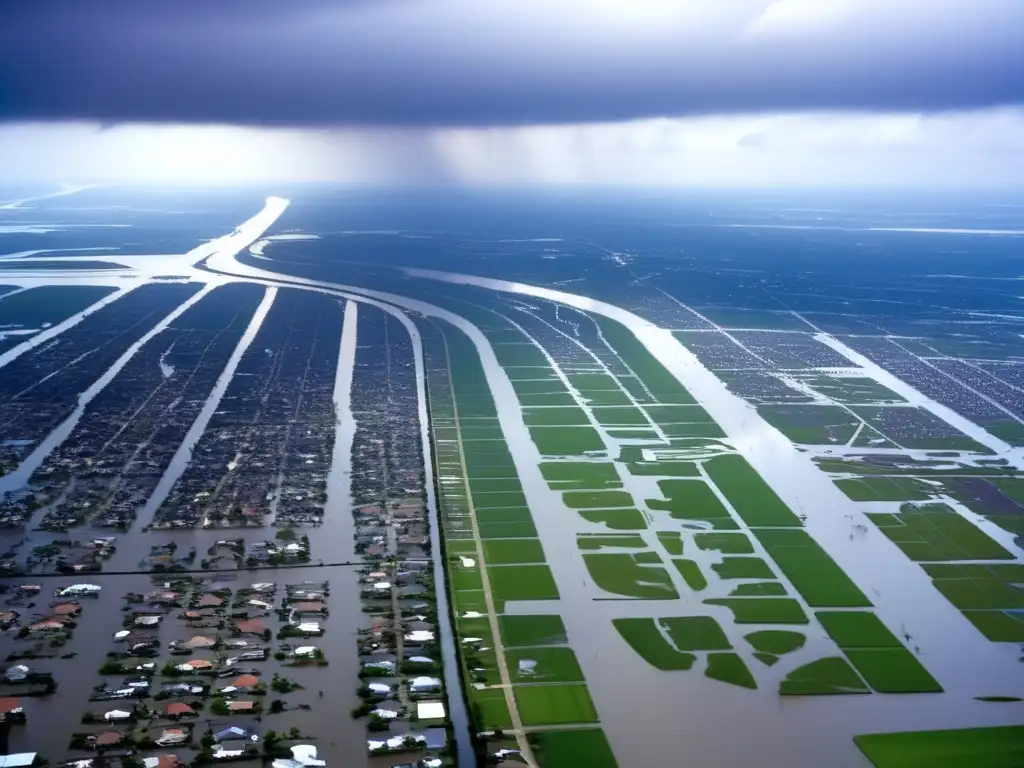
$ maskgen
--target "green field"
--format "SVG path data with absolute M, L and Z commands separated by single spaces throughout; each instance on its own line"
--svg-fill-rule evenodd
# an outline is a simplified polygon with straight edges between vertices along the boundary
M 586 686 L 581 684 L 569 684 L 565 685 L 518 685 L 514 687 L 514 695 L 521 718 L 525 726 L 561 725 L 563 724 L 597 722 L 597 714 Z
M 907 556 L 916 561 L 933 561 L 1005 559 L 1013 559 L 1013 555 L 973 524 L 945 504 L 930 504 L 917 507 L 905 505 L 898 514 L 869 514 L 868 516 Z
M 680 556 L 684 554 L 684 543 L 679 532 L 669 531 L 658 531 L 657 534 L 659 540 L 669 554 L 675 556 Z
M 591 577 L 600 588 L 611 593 L 641 599 L 675 599 L 679 596 L 668 573 L 664 567 L 638 563 L 632 554 L 606 553 L 584 554 L 584 559 Z
M 566 768 L 570 766 L 581 768 L 619 768 L 605 735 L 602 730 L 589 728 L 564 731 L 550 731 L 534 732 L 527 735 L 540 768 Z
M 792 671 L 780 684 L 779 695 L 825 695 L 870 693 L 870 691 L 847 661 L 840 657 L 828 657 L 811 662 Z
M 486 564 L 491 565 L 526 563 L 541 563 L 545 562 L 544 552 L 539 539 L 495 539 L 482 542 Z
M 706 588 L 708 584 L 707 580 L 696 561 L 688 559 L 673 558 L 671 562 L 683 578 L 689 588 L 695 591 L 700 591 Z
M 481 539 L 522 538 L 537 537 L 537 529 L 532 521 L 503 522 L 499 521 L 489 522 L 477 521 Z
M 802 633 L 782 630 L 761 630 L 746 635 L 745 639 L 758 651 L 775 655 L 783 655 L 797 650 L 803 647 L 806 642 L 806 637 Z
M 852 439 L 861 424 L 861 420 L 842 407 L 834 405 L 799 404 L 771 404 L 758 406 L 758 411 L 762 417 L 794 443 L 813 445 L 844 445 Z
M 892 632 L 873 613 L 858 611 L 818 611 L 816 617 L 836 644 L 841 648 L 885 648 L 889 647 L 902 648 L 901 644 Z
M 649 528 L 644 514 L 634 508 L 616 508 L 614 509 L 596 509 L 580 510 L 579 513 L 582 518 L 590 522 L 603 524 L 613 530 L 643 530 Z
M 572 491 L 563 493 L 563 499 L 567 507 L 575 509 L 592 509 L 622 507 L 633 507 L 633 498 L 627 491 Z
M 784 585 L 779 582 L 773 581 L 765 581 L 761 582 L 739 584 L 730 592 L 730 596 L 786 596 L 788 593 Z
M 510 649 L 506 651 L 506 658 L 512 683 L 545 682 L 583 682 L 584 678 L 575 654 L 569 647 L 537 647 L 525 649 Z
M 704 467 L 708 475 L 747 525 L 754 527 L 763 526 L 800 526 L 800 521 L 742 456 L 735 454 L 730 454 L 713 458 L 705 463 Z
M 504 690 L 495 688 L 494 689 L 472 690 L 469 694 L 470 707 L 474 720 L 480 728 L 486 730 L 511 728 L 512 722 L 504 692 Z
M 766 562 L 759 557 L 724 557 L 721 563 L 712 564 L 712 569 L 723 579 L 774 579 L 775 575 Z
M 621 618 L 613 620 L 613 625 L 630 647 L 648 663 L 655 668 L 666 671 L 690 669 L 697 659 L 693 654 L 681 652 L 668 643 L 657 627 L 654 618 Z
M 707 651 L 728 650 L 733 647 L 714 618 L 706 616 L 688 616 L 663 618 L 659 620 L 660 625 L 665 629 L 675 646 L 682 651 Z
M 590 421 L 585 410 L 577 406 L 571 407 L 526 407 L 522 409 L 524 421 L 527 426 L 577 426 L 590 425 Z
M 877 768 L 1009 768 L 1024 766 L 1024 725 L 940 731 L 925 731 L 862 735 L 854 738 L 855 743 Z
M 558 600 L 559 594 L 550 570 L 547 565 L 508 565 L 488 567 L 488 576 L 495 601 L 522 600 Z
M 640 534 L 577 534 L 577 544 L 580 550 L 599 550 L 605 547 L 641 548 L 647 548 L 647 543 Z
M 717 598 L 705 600 L 706 604 L 724 606 L 732 610 L 735 622 L 741 624 L 745 623 L 766 624 L 807 624 L 809 620 L 798 602 L 791 598 L 759 597 L 745 597 L 731 598 Z
M 716 528 L 733 529 L 737 527 L 728 511 L 707 483 L 699 479 L 670 479 L 658 481 L 658 485 L 665 499 L 646 499 L 645 503 L 651 510 L 668 511 L 672 518 L 683 520 L 701 520 L 711 522 Z
M 561 491 L 572 490 L 595 490 L 621 488 L 622 484 L 614 465 L 607 462 L 565 461 L 561 462 L 544 462 L 539 465 L 544 478 L 553 489 Z
M 811 607 L 871 607 L 870 601 L 811 536 L 801 529 L 756 529 L 754 533 L 779 568 Z
M 542 455 L 549 456 L 576 456 L 605 451 L 605 446 L 599 434 L 593 427 L 586 426 L 578 427 L 533 427 L 529 429 L 531 438 Z
M 844 649 L 849 660 L 872 688 L 883 693 L 913 693 L 942 692 L 942 688 L 910 651 L 904 648 L 887 648 Z
M 694 534 L 693 538 L 696 545 L 703 550 L 716 550 L 728 554 L 744 555 L 754 553 L 753 545 L 745 533 L 738 532 L 734 533 L 703 532 Z
M 970 610 L 964 612 L 965 617 L 989 639 L 995 642 L 1005 642 L 1024 643 L 1024 615 L 1017 613 L 1012 613 L 990 610 Z
M 567 642 L 565 628 L 560 615 L 503 615 L 498 618 L 503 646 L 510 647 L 521 647 L 563 644 Z
M 936 492 L 936 487 L 914 477 L 869 476 L 857 478 L 846 478 L 835 480 L 835 484 L 851 499 L 855 501 L 923 501 L 933 498 Z
M 706 677 L 750 689 L 756 689 L 757 685 L 753 676 L 741 657 L 734 653 L 709 653 L 708 658 L 708 665 L 705 672 Z

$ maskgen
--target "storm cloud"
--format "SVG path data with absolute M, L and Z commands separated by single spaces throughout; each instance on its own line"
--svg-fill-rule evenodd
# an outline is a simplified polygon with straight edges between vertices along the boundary
M 250 125 L 439 127 L 587 123 L 645 118 L 788 111 L 935 112 L 1024 104 L 1024 2 L 1017 0 L 499 0 L 9 0 L 0 4 L 0 120 L 209 123 Z

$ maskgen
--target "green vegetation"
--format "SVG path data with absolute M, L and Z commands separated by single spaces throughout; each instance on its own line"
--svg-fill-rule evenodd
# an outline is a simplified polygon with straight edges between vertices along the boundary
M 730 596 L 784 596 L 788 594 L 784 585 L 776 581 L 765 581 L 763 582 L 749 583 L 739 584 L 730 592 Z
M 675 556 L 680 556 L 684 554 L 684 545 L 680 532 L 668 531 L 658 531 L 657 534 L 659 540 L 669 554 Z
M 599 434 L 592 426 L 580 427 L 530 427 L 530 435 L 540 453 L 545 456 L 576 455 L 584 455 L 592 452 L 605 451 L 605 446 Z
M 483 549 L 486 562 L 490 565 L 525 563 L 541 563 L 545 562 L 544 552 L 538 539 L 495 539 L 483 542 Z
M 586 686 L 581 684 L 569 684 L 565 685 L 515 686 L 513 691 L 524 726 L 556 725 L 575 723 L 597 722 L 597 714 Z
M 862 422 L 843 407 L 832 405 L 800 404 L 770 404 L 758 406 L 758 411 L 762 417 L 794 443 L 814 445 L 844 445 L 854 436 Z
M 721 563 L 712 564 L 712 569 L 723 579 L 774 579 L 775 575 L 765 561 L 757 557 L 724 557 Z
M 634 406 L 596 406 L 591 408 L 591 412 L 598 423 L 607 427 L 624 427 L 641 426 L 646 427 L 650 424 L 643 411 Z
M 854 738 L 855 743 L 877 768 L 944 768 L 956 766 L 975 768 L 1018 768 L 1024 764 L 1024 725 L 937 731 L 925 731 L 862 735 Z
M 671 405 L 653 404 L 644 407 L 644 409 L 654 423 L 661 425 L 688 423 L 713 423 L 713 419 L 705 409 L 698 405 Z
M 801 375 L 802 381 L 816 391 L 841 404 L 859 404 L 872 402 L 879 403 L 902 403 L 906 401 L 894 392 L 873 379 L 865 377 L 830 376 L 825 374 Z
M 863 682 L 846 660 L 840 657 L 827 657 L 811 662 L 792 671 L 780 684 L 779 694 L 784 695 L 824 695 L 866 693 L 870 692 Z
M 753 676 L 741 657 L 734 653 L 709 653 L 708 658 L 708 665 L 704 674 L 709 678 L 751 689 L 756 689 L 757 685 Z
M 941 692 L 943 689 L 907 648 L 900 648 L 843 649 L 850 661 L 872 688 L 883 693 L 912 693 Z
M 619 768 L 604 732 L 599 729 L 576 729 L 567 731 L 541 731 L 527 734 L 540 768 L 565 768 L 572 765 L 588 768 Z
M 521 490 L 481 492 L 474 490 L 471 485 L 471 493 L 474 506 L 477 512 L 487 509 L 499 509 L 506 510 L 512 508 L 517 508 L 523 511 L 522 519 L 529 519 L 529 511 L 525 497 Z
M 964 615 L 990 640 L 997 642 L 1007 642 L 1024 643 L 1024 615 L 999 611 L 977 610 L 964 611 Z
M 675 599 L 679 597 L 668 573 L 663 567 L 638 563 L 631 554 L 608 553 L 584 554 L 584 559 L 590 574 L 597 586 L 611 593 L 642 599 Z
M 816 613 L 816 617 L 831 637 L 840 648 L 869 648 L 902 647 L 901 643 L 874 613 L 857 611 L 822 611 Z
M 684 559 L 676 558 L 671 561 L 689 587 L 695 591 L 700 591 L 706 588 L 708 583 L 697 562 L 689 559 Z
M 584 678 L 575 654 L 569 647 L 538 647 L 526 649 L 511 649 L 506 651 L 506 658 L 513 683 L 538 682 L 583 682 Z
M 933 498 L 936 492 L 936 486 L 930 485 L 919 478 L 909 477 L 871 476 L 867 477 L 838 479 L 834 483 L 853 501 L 923 501 Z
M 555 491 L 622 488 L 622 484 L 614 465 L 606 462 L 564 461 L 562 462 L 544 462 L 540 464 L 540 469 L 545 479 Z
M 517 600 L 554 600 L 560 597 L 550 570 L 547 565 L 508 565 L 488 567 L 488 575 L 493 595 L 496 601 Z
M 511 717 L 503 688 L 492 688 L 491 689 L 471 690 L 469 694 L 470 707 L 475 721 L 482 730 L 505 729 L 512 727 Z
M 691 477 L 695 478 L 699 477 L 699 471 L 696 463 L 684 461 L 672 461 L 650 462 L 637 461 L 627 463 L 627 468 L 630 474 L 637 476 Z M 622 435 L 617 435 L 609 433 L 616 437 L 625 437 Z M 653 432 L 649 437 L 654 438 Z
M 506 615 L 498 616 L 502 643 L 507 648 L 566 644 L 567 640 L 565 628 L 561 617 L 557 615 Z
M 632 496 L 626 491 L 572 491 L 563 493 L 563 498 L 566 505 L 571 508 L 578 509 L 610 508 L 615 507 L 631 507 L 633 503 Z
M 694 534 L 694 542 L 701 550 L 716 550 L 728 554 L 736 554 L 741 555 L 754 553 L 754 548 L 746 534 L 741 532 L 733 533 L 703 532 Z
M 745 639 L 758 651 L 778 656 L 798 650 L 804 646 L 806 639 L 804 634 L 797 632 L 781 630 L 761 630 L 746 635 Z
M 588 521 L 603 524 L 613 530 L 643 530 L 648 528 L 646 519 L 640 511 L 634 508 L 615 508 L 617 509 L 580 510 L 579 515 Z
M 653 510 L 668 511 L 673 518 L 684 520 L 703 520 L 711 522 L 716 528 L 730 529 L 736 526 L 730 514 L 709 485 L 700 479 L 672 480 L 658 481 L 659 488 L 666 499 L 645 499 L 647 506 Z
M 761 597 L 730 597 L 728 598 L 717 598 L 705 600 L 705 604 L 725 606 L 733 611 L 735 623 L 776 624 L 807 624 L 808 620 L 799 603 L 791 598 Z
M 531 342 L 496 343 L 492 345 L 499 364 L 503 367 L 508 366 L 529 366 L 548 367 L 550 363 L 538 346 Z
M 576 406 L 571 407 L 545 407 L 541 408 L 527 407 L 522 408 L 524 421 L 527 426 L 583 426 L 591 423 L 584 408 Z
M 910 558 L 918 561 L 1013 559 L 1013 555 L 970 522 L 945 504 L 930 504 L 920 506 L 904 505 L 899 515 L 873 514 L 867 516 Z
M 682 384 L 654 357 L 629 329 L 617 322 L 603 317 L 594 317 L 605 340 L 612 349 L 622 360 L 640 379 L 655 398 L 661 403 L 674 404 L 694 404 L 693 399 Z
M 648 545 L 640 534 L 578 534 L 577 543 L 580 550 L 599 550 L 605 547 L 644 548 Z
M 54 325 L 83 310 L 114 292 L 116 288 L 103 286 L 60 286 L 54 285 L 35 287 L 0 299 L 0 327 L 35 328 L 47 324 Z M 21 336 L 16 338 L 23 340 L 28 337 Z
M 714 618 L 708 616 L 665 617 L 658 621 L 666 631 L 674 644 L 680 651 L 706 651 L 729 650 L 732 646 L 722 629 Z
M 704 464 L 705 470 L 711 479 L 728 500 L 739 516 L 750 526 L 799 526 L 800 521 L 746 460 L 738 454 L 730 454 L 713 458 Z
M 626 642 L 648 663 L 655 668 L 666 671 L 690 669 L 697 658 L 692 654 L 682 652 L 671 646 L 659 630 L 653 618 L 621 618 L 613 620 L 613 625 Z
M 501 522 L 501 521 L 490 522 L 478 521 L 479 534 L 482 539 L 521 538 L 537 537 L 536 527 L 532 521 Z
M 754 533 L 779 568 L 793 584 L 811 607 L 871 607 L 870 601 L 808 533 L 801 529 L 756 529 Z

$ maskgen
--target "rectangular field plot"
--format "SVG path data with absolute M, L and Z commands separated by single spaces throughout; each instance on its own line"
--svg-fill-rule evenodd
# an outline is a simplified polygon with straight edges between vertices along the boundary
M 599 434 L 594 428 L 589 426 L 569 427 L 562 427 L 545 426 L 529 428 L 531 438 L 542 455 L 549 456 L 578 456 L 598 453 L 606 450 L 605 445 Z
M 731 532 L 719 533 L 696 533 L 693 537 L 695 543 L 701 550 L 716 550 L 723 553 L 744 555 L 754 553 L 754 548 L 748 536 L 741 532 Z
M 648 528 L 647 519 L 643 513 L 634 508 L 615 508 L 613 509 L 596 509 L 580 510 L 579 515 L 584 519 L 590 522 L 605 525 L 608 529 L 625 531 L 630 530 L 644 530 Z
M 478 521 L 478 528 L 481 539 L 522 538 L 526 537 L 531 538 L 537 536 L 537 530 L 532 520 L 514 521 L 509 522 L 498 520 L 492 521 Z
M 842 445 L 848 443 L 854 436 L 858 428 L 862 424 L 861 420 L 840 406 L 820 405 L 804 405 L 761 405 L 758 410 L 762 417 L 794 443 L 814 445 Z
M 569 647 L 536 647 L 506 651 L 506 658 L 512 683 L 549 683 L 553 682 L 566 683 L 584 682 L 584 677 L 574 652 Z
M 23 291 L 0 299 L 0 327 L 4 332 L 0 337 L 0 353 L 25 341 L 44 329 L 57 324 L 78 313 L 112 293 L 116 289 L 106 286 L 41 286 Z M 14 286 L 2 286 L 0 290 L 0 295 L 8 293 Z
M 812 607 L 871 607 L 870 601 L 811 536 L 801 529 L 759 529 L 753 531 L 777 566 Z
M 1024 566 L 1017 564 L 994 564 L 932 565 L 924 564 L 924 568 L 934 580 L 935 587 L 958 608 L 972 610 L 1015 610 L 1024 609 L 1024 591 L 1015 585 L 1024 583 Z
M 1015 768 L 1024 764 L 1024 725 L 937 731 L 923 731 L 855 736 L 854 741 L 876 768 L 936 768 L 957 765 L 973 768 Z
M 809 620 L 797 601 L 791 598 L 777 597 L 732 597 L 708 599 L 705 603 L 711 605 L 722 605 L 733 611 L 735 623 L 772 624 L 807 624 Z
M 911 559 L 917 561 L 977 560 L 996 559 L 1013 559 L 1013 555 L 954 510 L 942 503 L 916 507 L 906 504 L 898 515 L 872 514 L 867 515 L 890 540 L 894 542 Z
M 941 692 L 943 689 L 911 652 L 905 648 L 871 648 L 843 649 L 850 661 L 872 688 L 881 693 L 914 693 Z
M 567 685 L 517 685 L 513 688 L 518 710 L 525 726 L 561 725 L 568 724 L 597 722 L 597 714 L 586 686 L 581 684 L 569 684 Z
M 647 427 L 650 423 L 644 413 L 639 408 L 631 406 L 596 406 L 591 408 L 591 412 L 598 423 L 606 427 L 625 427 L 638 426 Z
M 573 765 L 589 768 L 619 768 L 605 734 L 599 729 L 576 729 L 564 731 L 542 731 L 529 733 L 528 737 L 540 768 L 562 768 Z
M 839 647 L 844 649 L 851 648 L 902 648 L 901 644 L 888 628 L 873 613 L 857 611 L 822 611 L 816 613 L 816 617 Z
M 529 563 L 541 563 L 545 562 L 544 552 L 539 539 L 498 539 L 485 541 L 483 545 L 485 560 L 490 565 Z
M 469 694 L 470 707 L 474 714 L 474 721 L 478 723 L 480 727 L 488 730 L 510 728 L 512 724 L 504 690 L 499 688 L 490 688 L 479 690 L 471 690 Z
M 539 347 L 531 342 L 521 342 L 519 343 L 497 343 L 492 345 L 499 364 L 504 367 L 509 366 L 540 366 L 549 367 L 549 362 Z
M 563 500 L 568 507 L 575 509 L 591 509 L 600 508 L 631 507 L 633 503 L 633 498 L 628 492 L 612 490 L 608 491 L 571 491 L 563 493 Z
M 566 462 L 545 462 L 540 465 L 541 473 L 553 490 L 592 490 L 622 488 L 622 483 L 614 465 L 606 462 L 564 461 Z
M 866 422 L 884 436 L 901 446 L 908 449 L 957 450 L 968 450 L 983 453 L 991 453 L 986 448 L 930 412 L 918 407 L 892 406 L 855 406 L 851 409 Z
M 713 419 L 705 409 L 698 405 L 674 405 L 653 404 L 644 406 L 644 410 L 653 422 L 659 425 L 701 423 L 713 423 Z
M 506 565 L 489 567 L 488 572 L 489 581 L 496 601 L 535 600 L 556 600 L 559 596 L 558 590 L 550 570 L 547 565 Z
M 662 480 L 657 483 L 666 499 L 646 499 L 645 503 L 650 509 L 669 512 L 672 518 L 683 520 L 698 520 L 711 522 L 716 529 L 726 530 L 738 528 L 728 511 L 710 486 L 700 478 L 691 480 Z
M 552 426 L 585 426 L 591 423 L 585 410 L 579 407 L 556 407 L 543 408 L 527 407 L 523 408 L 524 422 L 529 426 L 537 427 Z
M 665 630 L 675 646 L 682 651 L 711 651 L 728 650 L 733 647 L 714 618 L 706 616 L 689 616 L 687 617 L 671 617 L 659 619 L 659 623 Z
M 798 376 L 804 384 L 840 404 L 890 404 L 906 402 L 902 397 L 873 379 L 867 377 L 818 375 L 806 374 Z
M 631 331 L 619 323 L 603 317 L 594 318 L 608 345 L 633 372 L 659 402 L 667 404 L 693 404 L 694 400 L 685 388 L 648 350 Z
M 1024 643 L 1024 612 L 1014 612 L 990 610 L 969 610 L 964 612 L 965 617 L 990 640 L 995 642 Z
M 705 463 L 705 469 L 711 479 L 728 500 L 740 517 L 751 527 L 764 526 L 799 526 L 800 521 L 742 456 L 732 454 L 716 457 Z
M 880 501 L 923 501 L 933 498 L 936 492 L 936 486 L 914 477 L 869 476 L 857 478 L 843 478 L 833 482 L 852 500 L 869 502 Z
M 560 645 L 567 643 L 566 632 L 561 616 L 555 615 L 506 615 L 499 616 L 499 623 L 502 643 L 507 648 Z

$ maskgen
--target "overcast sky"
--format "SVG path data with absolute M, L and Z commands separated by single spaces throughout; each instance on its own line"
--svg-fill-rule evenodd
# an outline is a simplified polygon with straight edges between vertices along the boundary
M 87 0 L 33 0 L 0 4 L 0 180 L 45 178 L 78 181 L 151 178 L 244 179 L 287 178 L 377 182 L 703 184 L 827 184 L 1024 185 L 1024 0 Z

